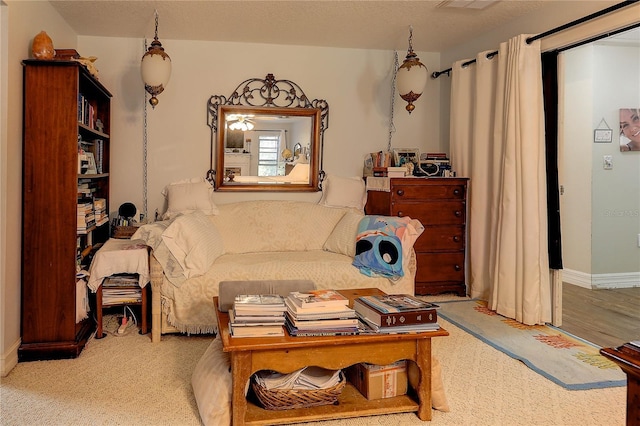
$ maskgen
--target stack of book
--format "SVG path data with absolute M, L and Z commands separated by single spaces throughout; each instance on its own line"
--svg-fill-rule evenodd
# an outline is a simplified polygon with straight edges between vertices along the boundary
M 142 300 L 142 290 L 139 286 L 139 276 L 136 274 L 117 274 L 105 278 L 102 284 L 102 306 L 119 305 L 131 303 L 140 303 Z
M 94 212 L 93 209 L 93 205 L 91 202 L 83 201 L 79 201 L 77 205 L 77 234 L 86 234 L 88 229 L 89 229 L 96 225 Z
M 358 319 L 354 310 L 348 307 L 349 300 L 335 290 L 314 290 L 306 293 L 294 292 L 289 294 L 285 300 L 287 309 L 286 314 L 286 326 L 290 336 L 329 336 L 358 334 Z
M 102 198 L 95 198 L 93 203 L 94 207 L 94 214 L 95 218 L 96 226 L 100 226 L 108 222 L 109 220 L 106 210 L 106 199 Z
M 437 313 L 438 305 L 423 301 L 413 296 L 407 295 L 391 295 L 377 296 L 376 295 L 359 297 L 354 300 L 354 309 L 361 321 L 377 333 L 402 333 L 432 331 L 438 330 Z
M 283 297 L 279 295 L 236 295 L 232 309 L 229 312 L 229 330 L 232 337 L 255 337 L 284 336 L 283 326 L 285 322 L 285 314 L 286 308 Z

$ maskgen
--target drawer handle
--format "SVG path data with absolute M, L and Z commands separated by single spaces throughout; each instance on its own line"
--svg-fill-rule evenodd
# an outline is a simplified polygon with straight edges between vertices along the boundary
M 400 210 L 397 214 L 398 217 L 403 217 L 404 215 L 405 214 L 401 211 Z
M 457 195 L 461 195 L 459 194 L 461 193 L 459 189 L 454 189 L 453 194 L 457 196 Z
M 460 271 L 461 270 L 461 266 L 459 265 L 455 265 L 454 268 L 456 271 Z
M 455 211 L 454 214 L 456 217 L 460 217 L 462 214 L 462 212 L 460 211 Z
M 459 242 L 460 241 L 460 237 L 456 235 L 456 236 L 453 237 L 453 241 L 455 242 Z
M 397 189 L 397 193 L 399 196 L 403 196 L 405 194 L 404 190 L 400 189 L 398 191 Z

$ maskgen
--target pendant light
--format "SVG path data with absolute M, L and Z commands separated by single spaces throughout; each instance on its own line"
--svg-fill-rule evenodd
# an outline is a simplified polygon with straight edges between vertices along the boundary
M 145 90 L 152 96 L 149 102 L 154 109 L 159 102 L 156 96 L 163 92 L 169 80 L 171 73 L 171 58 L 165 53 L 164 49 L 158 39 L 158 12 L 156 9 L 155 14 L 155 34 L 154 39 L 147 51 L 142 58 L 141 67 L 141 71 L 142 79 L 145 85 Z
M 413 28 L 410 26 L 409 45 L 407 55 L 402 64 L 398 69 L 396 77 L 397 83 L 397 89 L 400 97 L 408 103 L 406 109 L 410 114 L 415 108 L 414 102 L 421 96 L 425 87 L 428 75 L 428 71 L 425 65 L 421 63 L 419 59 L 413 50 L 412 43 L 412 36 Z

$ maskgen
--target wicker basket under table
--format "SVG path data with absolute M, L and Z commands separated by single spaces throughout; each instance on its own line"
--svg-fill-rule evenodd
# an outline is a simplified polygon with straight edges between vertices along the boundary
M 306 390 L 294 389 L 267 389 L 260 385 L 252 378 L 251 385 L 254 392 L 262 407 L 268 410 L 285 410 L 301 408 L 306 408 L 325 405 L 337 404 L 340 395 L 346 384 L 346 380 L 343 374 L 340 372 L 341 380 L 335 385 L 325 389 Z

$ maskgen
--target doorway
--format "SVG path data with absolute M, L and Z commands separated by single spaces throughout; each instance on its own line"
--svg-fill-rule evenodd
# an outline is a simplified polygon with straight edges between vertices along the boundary
M 620 108 L 640 108 L 640 29 L 635 29 L 563 52 L 560 66 L 561 94 L 559 117 L 561 213 L 563 252 L 563 329 L 598 344 L 617 345 L 624 343 L 620 338 L 640 339 L 640 318 L 632 314 L 640 310 L 640 171 L 640 152 L 625 152 L 620 150 Z M 597 139 L 596 130 L 600 134 L 610 134 L 611 138 Z M 635 336 L 624 330 L 626 326 L 635 329 Z

